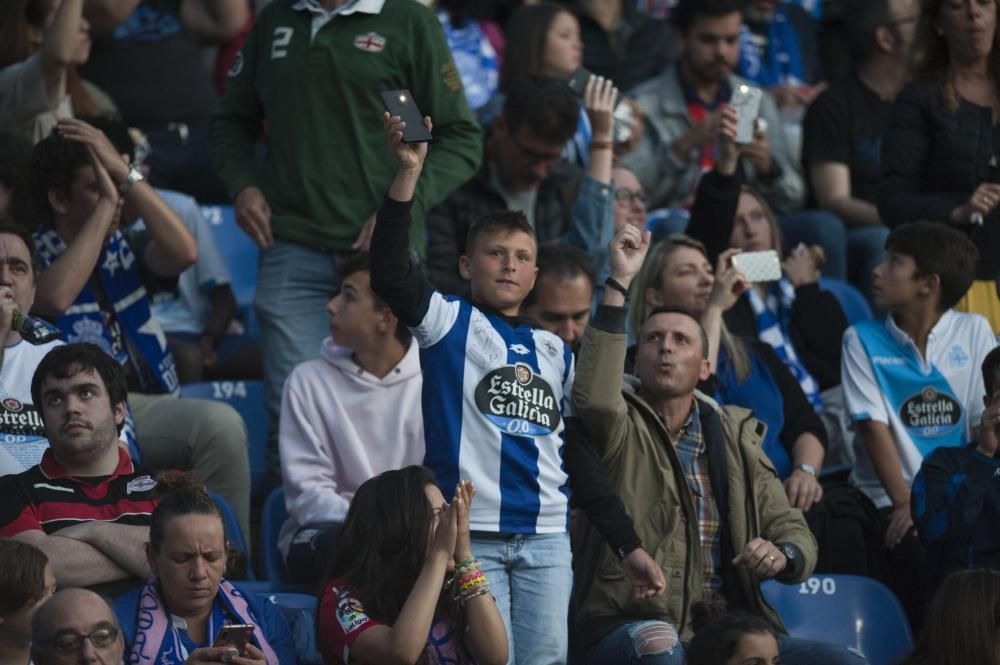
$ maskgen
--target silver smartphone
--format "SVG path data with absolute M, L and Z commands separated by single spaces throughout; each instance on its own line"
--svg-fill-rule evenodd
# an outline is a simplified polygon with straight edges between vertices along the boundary
M 737 254 L 732 257 L 732 264 L 743 273 L 748 281 L 753 283 L 777 281 L 781 279 L 782 274 L 779 256 L 775 250 L 766 250 L 757 252 L 748 252 Z
M 746 84 L 736 85 L 729 103 L 736 109 L 738 116 L 736 143 L 745 144 L 752 143 L 754 136 L 754 122 L 757 118 L 763 94 L 762 90 Z

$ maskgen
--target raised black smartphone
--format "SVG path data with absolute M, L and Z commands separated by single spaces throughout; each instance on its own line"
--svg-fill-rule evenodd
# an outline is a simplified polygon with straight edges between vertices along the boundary
M 423 116 L 413 100 L 409 90 L 391 90 L 379 92 L 384 106 L 391 116 L 399 116 L 406 124 L 403 130 L 403 143 L 410 143 L 429 142 L 434 139 L 423 123 Z

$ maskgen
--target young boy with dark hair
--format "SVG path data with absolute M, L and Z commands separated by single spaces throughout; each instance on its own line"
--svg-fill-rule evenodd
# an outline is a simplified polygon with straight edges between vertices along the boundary
M 938 223 L 916 222 L 895 228 L 886 241 L 886 256 L 873 272 L 873 291 L 876 305 L 890 313 L 884 320 L 869 320 L 848 328 L 843 337 L 842 377 L 846 403 L 857 433 L 855 444 L 857 460 L 851 479 L 881 510 L 892 575 L 910 570 L 897 589 L 913 623 L 919 623 L 924 599 L 911 595 L 920 588 L 912 583 L 912 574 L 919 574 L 923 553 L 912 531 L 910 487 L 923 459 L 938 447 L 962 447 L 971 440 L 982 415 L 983 380 L 977 370 L 996 342 L 987 320 L 978 315 L 955 312 L 951 309 L 971 286 L 979 252 L 962 232 Z
M 284 385 L 279 432 L 279 447 L 286 506 L 290 514 L 279 536 L 279 547 L 286 558 L 292 582 L 313 584 L 323 577 L 354 492 L 365 481 L 387 470 L 421 463 L 424 455 L 424 432 L 420 398 L 422 383 L 418 344 L 412 343 L 411 334 L 370 286 L 369 255 L 363 252 L 340 262 L 337 267 L 341 290 L 328 303 L 330 336 L 323 341 L 319 358 L 297 365 Z
M 913 484 L 911 508 L 919 536 L 927 551 L 927 596 L 931 597 L 944 579 L 955 570 L 981 568 L 1000 569 L 1000 459 L 996 456 L 1000 441 L 1000 348 L 993 348 L 982 363 L 982 376 L 985 386 L 984 405 L 977 439 L 963 447 L 942 447 L 935 450 L 925 459 Z
M 535 237 L 522 214 L 509 211 L 489 213 L 472 225 L 465 254 L 459 260 L 460 273 L 470 282 L 471 300 L 443 295 L 417 274 L 413 261 L 408 259 L 408 230 L 413 196 L 427 150 L 426 143 L 402 144 L 402 121 L 385 113 L 385 127 L 399 168 L 378 214 L 372 242 L 372 286 L 415 335 L 424 369 L 423 403 L 426 450 L 424 463 L 434 471 L 447 499 L 459 480 L 472 480 L 478 496 L 469 514 L 473 551 L 489 581 L 510 636 L 511 663 L 565 663 L 567 655 L 567 614 L 572 578 L 568 525 L 568 478 L 563 464 L 568 430 L 573 428 L 570 396 L 574 372 L 573 352 L 556 336 L 515 317 L 537 277 Z M 634 542 L 617 550 L 638 594 L 663 594 L 662 573 L 657 579 L 655 566 L 629 568 L 632 555 L 647 563 L 627 516 L 617 518 Z M 634 582 L 645 575 L 650 584 Z

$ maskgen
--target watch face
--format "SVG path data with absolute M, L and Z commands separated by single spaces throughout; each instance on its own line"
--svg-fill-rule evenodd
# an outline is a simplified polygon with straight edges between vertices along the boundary
M 789 562 L 794 561 L 795 557 L 795 553 L 793 549 L 786 544 L 781 544 L 780 548 L 783 554 Z

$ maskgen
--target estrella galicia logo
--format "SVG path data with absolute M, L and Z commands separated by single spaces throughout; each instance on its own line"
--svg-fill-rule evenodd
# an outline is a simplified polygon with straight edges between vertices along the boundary
M 962 413 L 961 404 L 950 395 L 938 392 L 933 386 L 924 387 L 919 394 L 911 396 L 903 402 L 899 409 L 899 416 L 904 426 L 920 437 L 941 437 L 950 433 L 961 423 Z
M 558 427 L 561 417 L 558 401 L 550 385 L 541 377 L 535 374 L 527 364 L 517 363 L 499 368 L 488 373 L 477 386 L 474 395 L 476 406 L 485 417 L 504 432 L 516 435 L 539 436 L 550 434 Z

